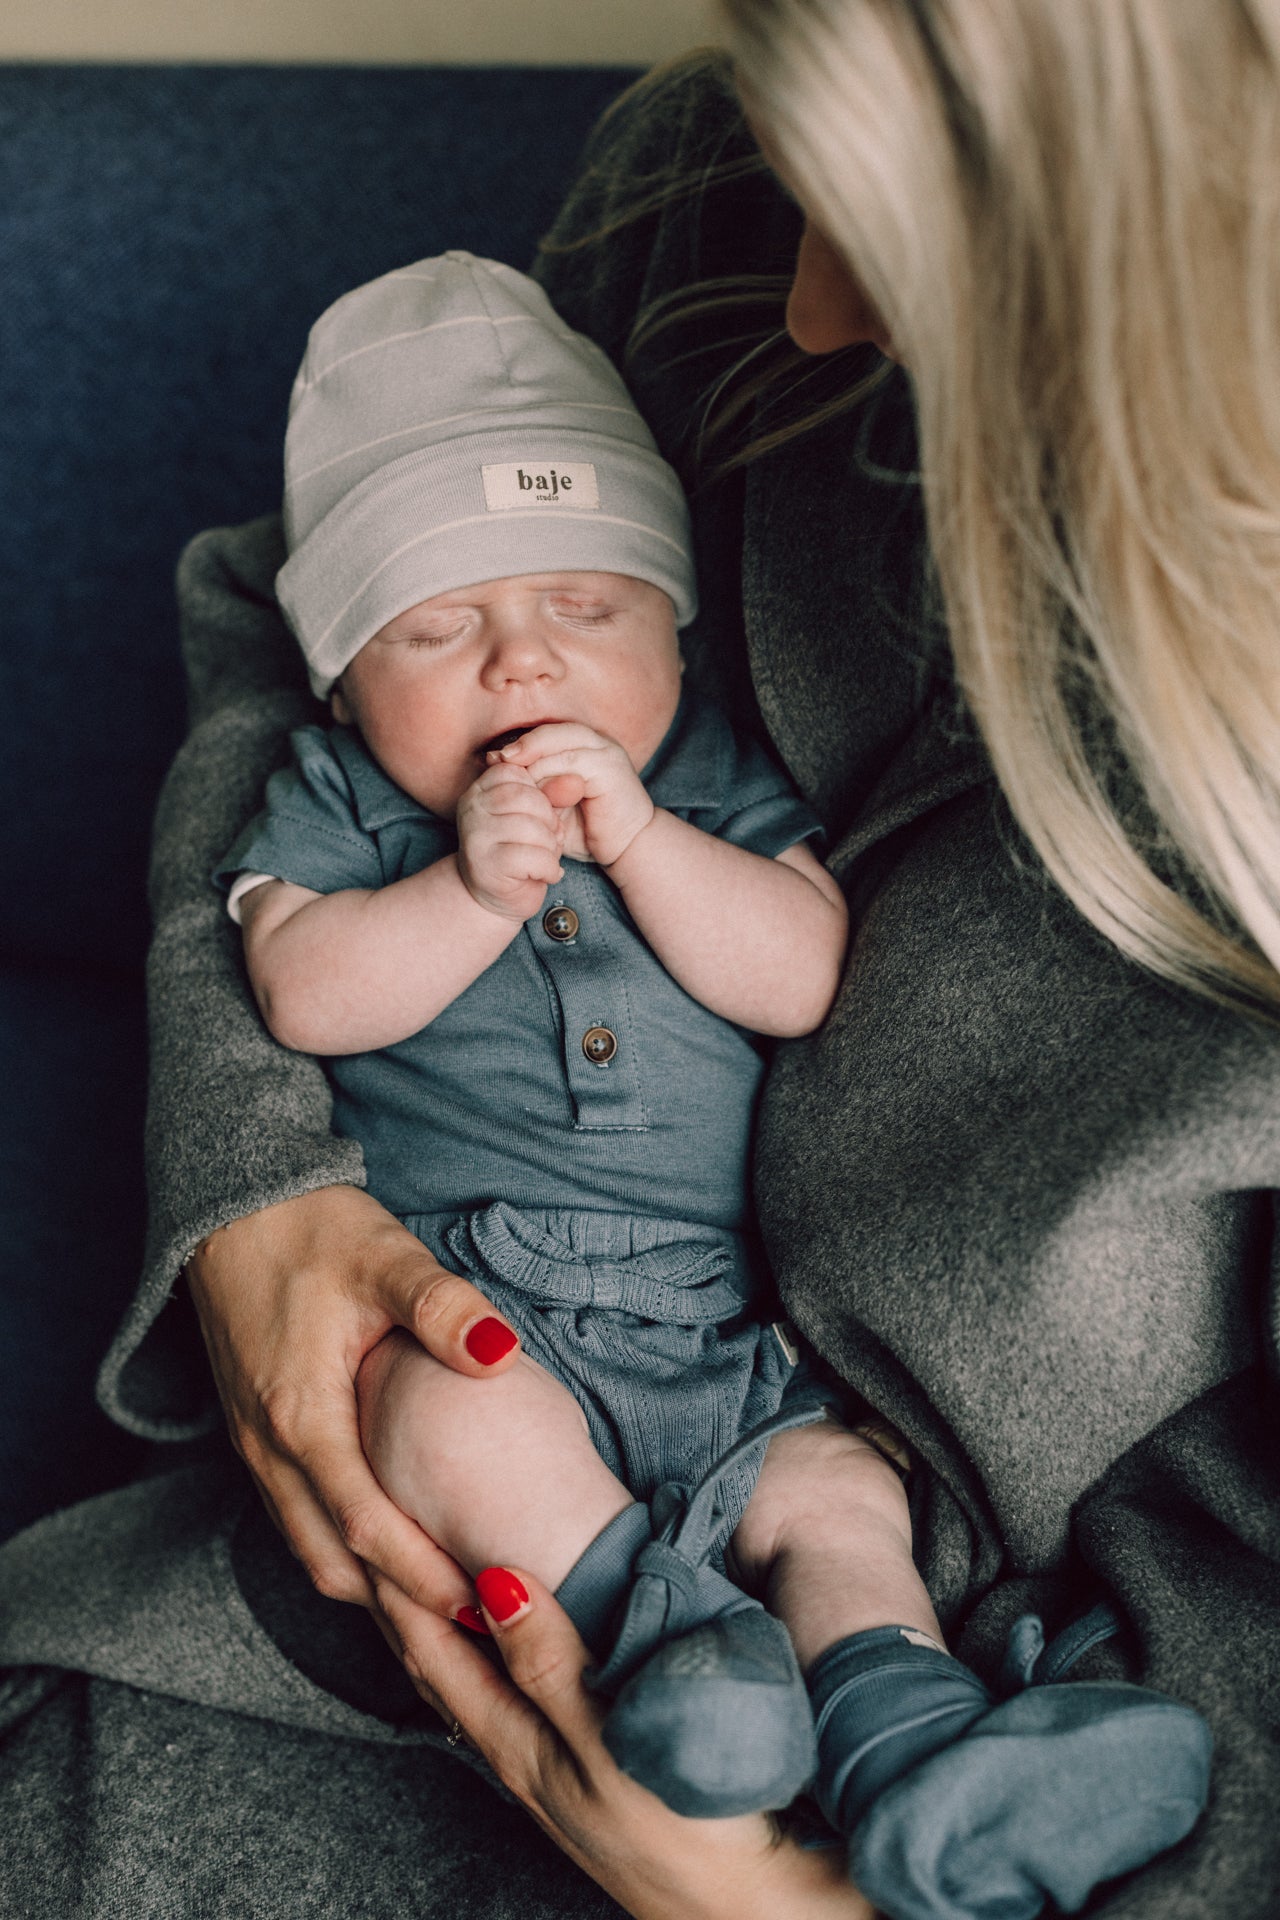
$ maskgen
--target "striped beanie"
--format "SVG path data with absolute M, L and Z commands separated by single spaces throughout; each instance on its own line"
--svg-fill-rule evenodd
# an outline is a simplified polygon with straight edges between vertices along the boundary
M 534 281 L 498 262 L 451 251 L 385 275 L 339 298 L 314 325 L 291 398 L 285 450 L 285 532 L 289 557 L 276 579 L 280 603 L 308 662 L 313 690 L 322 698 L 361 647 L 397 614 L 438 593 L 512 575 L 570 570 L 608 571 L 635 576 L 665 590 L 683 627 L 697 612 L 688 512 L 680 482 L 663 458 L 606 354 L 562 322 Z

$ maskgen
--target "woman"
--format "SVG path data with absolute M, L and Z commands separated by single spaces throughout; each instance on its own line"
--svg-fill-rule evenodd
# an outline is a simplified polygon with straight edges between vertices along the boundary
M 768 1085 L 755 1162 L 760 1220 L 788 1311 L 912 1451 L 917 1556 L 956 1651 L 992 1675 L 1014 1617 L 1032 1608 L 1056 1629 L 1108 1597 L 1125 1631 L 1076 1670 L 1127 1675 L 1197 1705 L 1217 1731 L 1216 1802 L 1192 1839 L 1097 1906 L 1110 1914 L 1261 1916 L 1274 1904 L 1280 1489 L 1267 1427 L 1275 1344 L 1265 1318 L 1280 1133 L 1275 825 L 1280 809 L 1275 244 L 1280 6 L 1252 0 L 730 0 L 738 85 L 783 189 L 762 170 L 727 80 L 711 65 L 651 85 L 605 122 L 541 268 L 554 302 L 620 360 L 665 452 L 705 478 L 694 504 L 705 612 L 694 670 L 770 737 L 826 823 L 857 926 L 846 987 L 823 1034 L 781 1050 Z M 471 1591 L 380 1494 L 358 1454 L 351 1382 L 363 1353 L 397 1323 L 463 1371 L 484 1299 L 441 1271 L 363 1194 L 351 1145 L 331 1139 L 319 1070 L 269 1046 L 246 1007 L 231 934 L 203 882 L 303 708 L 269 602 L 279 534 L 270 522 L 196 547 L 184 577 L 198 725 L 167 790 L 157 865 L 155 1215 L 150 1279 L 107 1365 L 103 1391 L 120 1418 L 157 1434 L 196 1425 L 198 1393 L 185 1294 L 154 1319 L 183 1261 L 237 1449 L 320 1594 L 372 1604 L 422 1696 L 487 1757 L 561 1848 L 633 1915 L 865 1914 L 831 1852 L 806 1853 L 759 1822 L 675 1823 L 606 1765 L 566 1621 L 540 1589 L 494 1631 L 515 1688 L 448 1621 Z M 405 1699 L 339 1611 L 287 1576 L 237 1495 L 194 1475 L 99 1502 L 96 1532 L 28 1534 L 20 1568 L 41 1608 L 0 1644 L 0 1657 L 106 1676 L 74 1686 L 29 1677 L 3 1754 L 49 1834 L 67 1838 L 72 1779 L 95 1781 L 101 1890 L 142 1852 L 168 1890 L 227 1867 L 226 1822 L 236 1818 L 237 1912 L 408 1911 L 593 1913 L 614 1908 L 528 1843 L 519 1817 L 456 1788 Z M 159 1739 L 202 1760 L 163 1854 L 146 1837 L 147 1789 L 111 1800 L 112 1757 L 128 1742 L 154 1771 Z M 93 1638 L 49 1602 L 89 1538 L 100 1550 L 98 1619 Z M 786 283 L 793 350 L 757 323 Z M 239 1664 L 224 1648 L 228 1566 L 236 1575 Z

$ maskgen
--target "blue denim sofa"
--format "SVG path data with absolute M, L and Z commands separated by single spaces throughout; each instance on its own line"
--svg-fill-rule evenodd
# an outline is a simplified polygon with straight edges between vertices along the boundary
M 5 825 L 0 913 L 0 1538 L 44 1512 L 123 1478 L 140 1465 L 135 1443 L 112 1429 L 92 1404 L 93 1372 L 139 1267 L 143 1209 L 145 868 L 150 810 L 184 723 L 171 574 L 180 546 L 202 526 L 249 518 L 277 504 L 286 398 L 311 320 L 342 290 L 402 262 L 458 245 L 524 266 L 554 212 L 593 119 L 634 75 L 623 70 L 56 67 L 0 66 L 0 812 Z

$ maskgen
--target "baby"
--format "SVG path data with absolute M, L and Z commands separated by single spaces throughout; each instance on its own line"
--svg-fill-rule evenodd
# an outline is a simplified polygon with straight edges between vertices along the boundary
M 263 1017 L 278 1041 L 325 1057 L 338 1128 L 361 1141 L 371 1190 L 448 1267 L 472 1278 L 503 1317 L 480 1321 L 468 1344 L 481 1362 L 516 1361 L 486 1380 L 457 1375 L 400 1332 L 369 1354 L 359 1380 L 364 1445 L 386 1491 L 471 1574 L 514 1561 L 554 1588 L 597 1660 L 592 1682 L 611 1702 L 604 1738 L 621 1767 L 682 1814 L 716 1817 L 785 1804 L 807 1786 L 848 1844 L 856 1883 L 896 1920 L 1074 1910 L 1098 1881 L 1137 1865 L 1187 1832 L 1204 1798 L 1207 1736 L 1193 1713 L 1127 1685 L 1038 1686 L 1001 1704 L 947 1652 L 913 1559 L 900 1470 L 839 1418 L 835 1398 L 767 1315 L 768 1291 L 748 1233 L 747 1149 L 766 1036 L 800 1036 L 820 1024 L 838 988 L 847 930 L 842 896 L 810 848 L 819 824 L 771 760 L 683 685 L 678 633 L 697 611 L 686 504 L 605 355 L 561 323 L 536 285 L 503 266 L 454 252 L 386 276 L 342 298 L 314 327 L 289 410 L 282 604 L 336 725 L 302 729 L 258 816 L 219 867 Z

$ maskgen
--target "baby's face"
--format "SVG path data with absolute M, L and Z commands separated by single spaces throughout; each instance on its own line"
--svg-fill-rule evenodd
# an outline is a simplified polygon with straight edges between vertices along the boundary
M 378 631 L 346 668 L 331 699 L 336 719 L 357 725 L 377 762 L 411 796 L 440 816 L 452 817 L 461 794 L 486 770 L 485 751 L 544 721 L 578 721 L 619 742 L 638 771 L 649 760 L 668 730 L 679 702 L 681 666 L 672 603 L 663 590 L 629 575 L 573 571 L 509 577 L 440 594 L 407 610 Z

